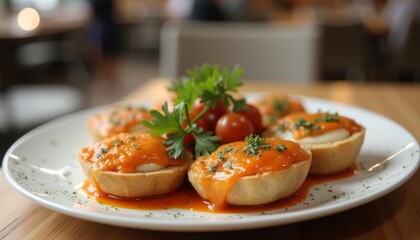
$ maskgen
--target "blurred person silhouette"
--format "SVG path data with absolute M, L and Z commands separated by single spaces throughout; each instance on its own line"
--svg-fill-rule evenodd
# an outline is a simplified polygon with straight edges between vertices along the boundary
M 383 13 L 384 18 L 386 19 L 389 25 L 389 30 L 387 38 L 388 47 L 390 59 L 390 65 L 391 65 L 389 69 L 394 72 L 390 72 L 391 78 L 395 79 L 399 77 L 397 72 L 398 70 L 395 64 L 396 64 L 398 55 L 401 54 L 406 43 L 407 43 L 410 32 L 410 26 L 415 22 L 420 22 L 420 0 L 388 0 L 384 8 Z
M 191 10 L 191 15 L 190 13 L 189 19 L 195 20 L 210 21 L 223 21 L 227 20 L 226 14 L 223 11 L 221 6 L 222 2 L 219 0 L 194 0 Z
M 92 6 L 93 12 L 93 18 L 90 26 L 88 35 L 89 47 L 87 50 L 93 63 L 95 70 L 98 71 L 100 83 L 105 85 L 107 87 L 113 86 L 116 81 L 116 58 L 119 51 L 119 29 L 114 17 L 114 4 L 113 0 L 89 0 L 89 2 Z
M 401 48 L 407 37 L 410 25 L 413 21 L 420 20 L 420 0 L 388 0 L 388 1 L 384 8 L 384 16 L 387 20 L 389 24 L 389 29 L 388 40 L 391 52 L 396 52 Z

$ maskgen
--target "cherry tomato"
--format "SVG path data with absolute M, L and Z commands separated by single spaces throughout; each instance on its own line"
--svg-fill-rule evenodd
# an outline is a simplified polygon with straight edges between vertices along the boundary
M 262 116 L 259 110 L 254 106 L 250 104 L 247 104 L 248 110 L 246 111 L 242 110 L 238 112 L 239 114 L 243 115 L 250 121 L 254 128 L 255 133 L 259 133 L 262 132 L 263 129 Z
M 216 124 L 215 133 L 217 136 L 221 137 L 221 144 L 225 144 L 237 141 L 242 141 L 249 135 L 254 133 L 254 129 L 250 121 L 243 115 L 236 113 L 227 113 L 220 118 Z
M 216 124 L 220 117 L 221 117 L 229 111 L 223 106 L 223 101 L 219 100 L 216 105 L 215 108 L 209 110 L 202 118 L 206 121 L 208 129 L 209 130 L 214 132 Z M 194 112 L 199 113 L 204 110 L 205 104 L 201 102 L 197 101 L 194 103 L 193 110 Z

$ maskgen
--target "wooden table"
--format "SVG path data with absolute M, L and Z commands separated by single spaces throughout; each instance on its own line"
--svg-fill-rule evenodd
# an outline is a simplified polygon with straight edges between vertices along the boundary
M 78 219 L 49 210 L 34 203 L 17 193 L 5 180 L 2 171 L 0 179 L 1 196 L 0 201 L 0 239 L 91 239 L 95 238 L 108 239 L 235 239 L 273 239 L 277 238 L 290 239 L 420 239 L 420 189 L 417 185 L 420 181 L 420 170 L 410 180 L 394 191 L 381 198 L 369 203 L 344 212 L 321 218 L 288 225 L 252 230 L 225 232 L 202 233 L 166 232 L 150 231 L 111 226 Z M 380 84 L 372 84 L 366 85 L 337 82 L 326 85 L 300 86 L 292 86 L 276 85 L 272 83 L 254 83 L 250 82 L 242 89 L 248 91 L 263 91 L 283 93 L 292 93 L 329 99 L 340 102 L 349 103 L 369 109 L 384 115 L 398 122 L 412 133 L 419 141 L 420 137 L 420 85 Z M 160 79 L 154 79 L 130 93 L 125 99 L 155 99 L 163 94 L 167 81 Z

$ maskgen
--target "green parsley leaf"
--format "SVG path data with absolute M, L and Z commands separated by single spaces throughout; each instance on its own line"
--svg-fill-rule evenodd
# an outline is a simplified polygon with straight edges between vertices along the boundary
M 195 156 L 197 157 L 203 155 L 208 155 L 217 149 L 218 143 L 219 141 L 220 143 L 220 137 L 215 135 L 212 135 L 212 132 L 207 131 L 207 132 L 196 133 L 192 133 L 195 138 L 196 143 L 195 148 Z
M 183 143 L 184 139 L 188 132 L 180 131 L 179 132 L 173 133 L 168 134 L 168 138 L 164 143 L 164 144 L 169 146 L 165 149 L 168 151 L 170 157 L 174 158 L 178 158 L 180 156 L 184 159 L 186 158 L 186 154 Z
M 158 136 L 172 132 L 183 131 L 182 122 L 182 111 L 184 110 L 185 104 L 181 103 L 175 106 L 173 112 L 169 112 L 168 107 L 168 103 L 166 102 L 162 105 L 162 109 L 164 114 L 156 110 L 151 110 L 150 113 L 153 117 L 150 121 L 143 120 L 142 123 L 145 127 L 152 129 L 152 135 Z
M 187 76 L 182 79 L 178 82 L 173 84 L 169 90 L 175 92 L 177 96 L 174 101 L 175 105 L 184 102 L 190 110 L 191 109 L 196 99 L 200 99 L 209 109 L 214 108 L 219 100 L 223 101 L 223 106 L 228 107 L 232 103 L 234 111 L 246 110 L 245 99 L 235 99 L 232 95 L 232 93 L 237 92 L 237 88 L 244 84 L 237 79 L 243 74 L 243 69 L 236 65 L 231 72 L 226 68 L 222 69 L 216 65 L 205 64 L 200 67 L 195 67 L 187 71 Z
M 237 79 L 243 74 L 243 69 L 236 65 L 231 71 L 227 68 L 221 68 L 216 65 L 204 64 L 204 65 L 187 70 L 187 75 L 178 81 L 173 83 L 169 90 L 176 94 L 174 101 L 174 109 L 172 113 L 168 111 L 167 102 L 162 107 L 163 113 L 155 110 L 150 111 L 153 118 L 149 121 L 144 120 L 142 125 L 152 130 L 152 135 L 166 135 L 169 139 L 164 143 L 168 146 L 167 150 L 171 157 L 185 156 L 185 150 L 183 145 L 183 141 L 188 134 L 192 134 L 195 141 L 195 147 L 194 152 L 196 157 L 203 155 L 207 155 L 216 150 L 221 137 L 214 136 L 212 132 L 205 132 L 197 126 L 197 121 L 211 109 L 216 107 L 220 100 L 226 108 L 232 105 L 234 111 L 245 110 L 247 109 L 245 98 L 235 99 L 233 95 L 243 83 Z M 194 104 L 197 100 L 201 101 L 205 106 L 203 110 L 191 120 L 189 116 Z M 186 122 L 187 126 L 182 124 Z

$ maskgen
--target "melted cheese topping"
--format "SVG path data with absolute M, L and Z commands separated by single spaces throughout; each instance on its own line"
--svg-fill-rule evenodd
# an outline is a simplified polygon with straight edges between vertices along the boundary
M 95 115 L 88 119 L 88 125 L 89 129 L 101 138 L 105 138 L 119 133 L 132 131 L 137 130 L 135 131 L 140 132 L 142 127 L 141 122 L 143 120 L 150 120 L 151 116 L 149 112 L 145 109 L 130 107 L 114 106 L 101 113 Z
M 344 139 L 346 138 L 355 132 L 361 131 L 361 126 L 357 124 L 354 120 L 340 116 L 337 114 L 321 113 L 311 114 L 300 112 L 302 113 L 296 113 L 290 114 L 280 120 L 278 129 L 276 136 L 304 143 L 322 143 L 335 141 Z
M 266 144 L 270 146 L 269 149 L 260 149 L 262 154 L 250 155 L 243 151 L 247 143 L 243 141 L 220 146 L 217 150 L 207 157 L 203 156 L 199 158 L 191 165 L 190 170 L 196 173 L 198 177 L 201 186 L 205 189 L 207 200 L 214 204 L 221 206 L 225 205 L 227 195 L 231 188 L 241 177 L 257 175 L 269 172 L 274 172 L 289 168 L 293 164 L 310 159 L 310 154 L 301 148 L 299 144 L 289 141 L 277 138 L 266 138 Z M 281 143 L 285 146 L 285 150 L 276 150 Z
M 319 135 L 310 137 L 306 137 L 301 139 L 296 139 L 293 137 L 293 133 L 290 131 L 276 131 L 275 136 L 281 138 L 292 141 L 294 141 L 305 144 L 319 144 L 333 142 L 343 140 L 350 136 L 350 134 L 347 130 L 343 129 L 338 129 Z
M 79 156 L 82 160 L 91 162 L 94 165 L 92 171 L 113 171 L 123 173 L 131 173 L 156 171 L 171 166 L 183 165 L 183 160 L 170 158 L 163 143 L 165 141 L 163 138 L 151 136 L 147 134 L 122 133 L 97 143 L 91 147 L 80 149 Z

